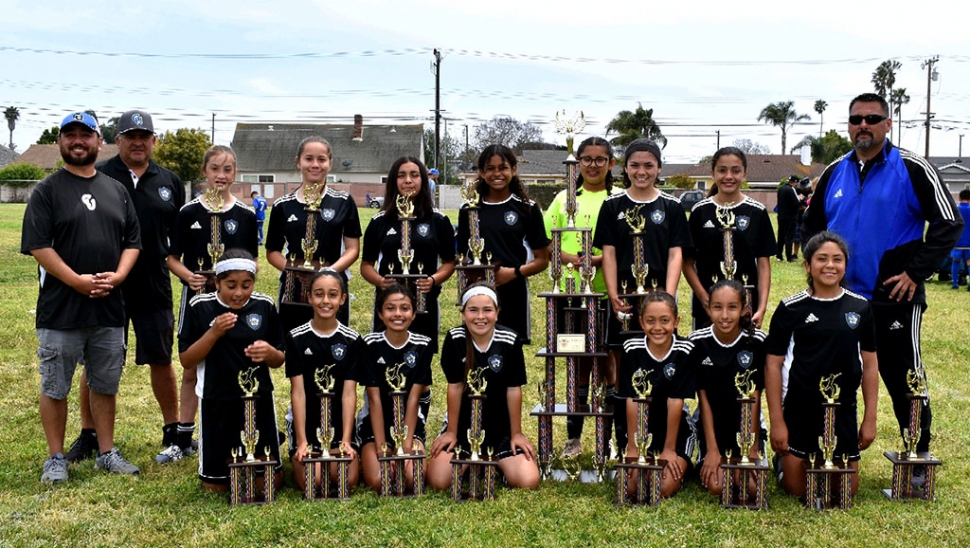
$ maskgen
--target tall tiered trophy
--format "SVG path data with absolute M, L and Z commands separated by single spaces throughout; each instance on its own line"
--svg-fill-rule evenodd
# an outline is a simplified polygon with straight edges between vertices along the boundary
M 585 482 L 602 481 L 607 473 L 607 447 L 605 437 L 605 423 L 612 415 L 612 410 L 604 405 L 605 391 L 598 388 L 592 391 L 592 400 L 589 405 L 580 405 L 578 396 L 580 359 L 592 360 L 592 386 L 597 386 L 600 378 L 601 361 L 609 355 L 602 350 L 596 301 L 604 295 L 594 292 L 592 286 L 596 271 L 592 264 L 592 228 L 576 226 L 577 204 L 577 162 L 573 150 L 574 135 L 585 128 L 583 113 L 572 119 L 565 119 L 565 111 L 556 115 L 557 132 L 565 135 L 567 147 L 566 170 L 566 228 L 551 228 L 549 274 L 553 282 L 552 290 L 538 295 L 546 300 L 546 347 L 536 355 L 546 360 L 545 379 L 540 385 L 540 401 L 530 414 L 538 418 L 539 440 L 538 449 L 539 467 L 543 477 L 560 480 L 577 479 Z M 578 468 L 578 458 L 562 461 L 562 469 L 553 470 L 553 418 L 559 416 L 596 417 L 596 446 L 592 471 Z M 563 237 L 575 237 L 580 241 L 579 265 L 563 264 L 561 254 Z M 566 359 L 566 403 L 556 403 L 556 359 Z M 598 212 L 585 212 L 587 221 Z M 561 317 L 566 325 L 558 325 Z
M 474 500 L 482 501 L 494 499 L 498 464 L 493 457 L 493 448 L 487 448 L 485 455 L 481 452 L 485 437 L 482 412 L 483 404 L 486 397 L 484 393 L 487 386 L 487 380 L 484 376 L 485 370 L 472 368 L 467 375 L 466 384 L 470 393 L 470 426 L 466 434 L 470 448 L 470 455 L 463 459 L 461 455 L 461 449 L 457 443 L 454 448 L 455 456 L 451 461 L 452 469 L 452 487 L 451 496 L 453 501 Z M 468 483 L 467 488 L 463 484 L 462 468 L 468 469 Z
M 305 477 L 304 498 L 307 500 L 330 499 L 349 500 L 348 467 L 352 459 L 344 454 L 342 445 L 339 455 L 330 453 L 330 449 L 334 434 L 332 411 L 335 379 L 329 372 L 335 365 L 328 365 L 317 370 L 313 379 L 320 392 L 320 428 L 316 431 L 321 448 L 320 452 L 312 452 L 303 460 Z M 316 487 L 317 467 L 320 466 L 320 487 Z M 337 465 L 337 476 L 332 478 L 331 465 Z M 331 483 L 336 483 L 336 492 L 332 493 L 330 489 Z
M 468 218 L 469 233 L 468 248 L 468 256 L 458 254 L 456 266 L 457 276 L 458 301 L 460 304 L 461 297 L 469 285 L 481 280 L 494 287 L 496 270 L 498 265 L 491 264 L 491 252 L 484 252 L 485 240 L 481 237 L 480 226 L 480 198 L 476 189 L 477 181 L 466 181 L 462 186 L 460 191 Z
M 303 186 L 304 197 L 306 204 L 305 208 L 307 215 L 305 236 L 301 242 L 301 248 L 304 258 L 304 263 L 297 265 L 296 254 L 288 248 L 289 256 L 287 263 L 284 268 L 285 276 L 283 296 L 283 302 L 308 306 L 310 289 L 307 279 L 317 271 L 313 263 L 313 256 L 317 249 L 319 243 L 316 239 L 316 229 L 320 205 L 324 196 L 325 184 Z
M 729 508 L 767 509 L 766 492 L 766 480 L 769 468 L 765 456 L 761 455 L 754 459 L 750 458 L 750 454 L 756 442 L 755 430 L 759 427 L 754 415 L 757 392 L 755 383 L 751 378 L 755 371 L 750 370 L 744 373 L 738 372 L 735 377 L 735 385 L 739 395 L 737 399 L 741 406 L 741 414 L 739 430 L 736 436 L 740 453 L 739 457 L 733 457 L 729 450 L 721 465 L 723 477 L 723 490 L 721 496 L 721 507 Z M 753 494 L 749 488 L 754 485 Z
M 269 445 L 263 447 L 263 455 L 256 456 L 260 434 L 256 426 L 255 402 L 258 397 L 259 382 L 255 375 L 257 368 L 253 367 L 238 374 L 238 383 L 244 394 L 242 398 L 244 405 L 244 428 L 240 433 L 241 447 L 232 449 L 229 462 L 230 480 L 230 505 L 275 503 L 275 484 L 274 467 L 280 463 L 273 457 Z M 257 473 L 260 468 L 263 472 L 263 485 L 261 490 L 257 489 Z
M 893 463 L 892 488 L 882 490 L 886 496 L 894 500 L 914 499 L 935 500 L 935 490 L 936 468 L 943 463 L 929 452 L 917 452 L 916 448 L 920 437 L 920 425 L 922 408 L 925 404 L 928 396 L 925 376 L 915 371 L 909 371 L 906 376 L 909 389 L 910 410 L 908 427 L 904 430 L 902 438 L 903 451 L 888 451 L 883 454 Z M 923 473 L 924 477 L 922 481 L 914 481 L 914 474 L 919 468 Z
M 652 386 L 648 377 L 649 373 L 644 370 L 637 370 L 632 377 L 633 389 L 637 396 L 632 400 L 637 407 L 637 419 L 636 430 L 633 434 L 638 453 L 636 457 L 623 456 L 616 465 L 617 471 L 617 501 L 620 506 L 633 503 L 649 506 L 653 506 L 659 503 L 661 496 L 661 474 L 668 461 L 656 458 L 649 450 L 653 438 L 649 431 L 649 407 L 652 401 Z M 631 481 L 636 481 L 634 488 L 629 485 Z
M 396 202 L 396 208 L 401 224 L 401 246 L 397 254 L 402 271 L 401 273 L 394 273 L 394 262 L 389 263 L 391 271 L 387 277 L 397 280 L 409 288 L 416 297 L 415 312 L 420 314 L 427 312 L 426 295 L 417 288 L 416 281 L 428 277 L 423 272 L 425 266 L 420 261 L 416 265 L 418 271 L 417 275 L 411 272 L 411 267 L 414 257 L 414 250 L 411 246 L 411 225 L 415 219 L 414 214 L 414 206 L 410 195 L 398 195 Z
M 822 453 L 821 464 L 818 455 L 813 455 L 807 468 L 806 506 L 811 509 L 847 509 L 851 504 L 851 476 L 854 471 L 845 455 L 840 458 L 834 456 L 838 438 L 835 433 L 836 411 L 841 405 L 838 401 L 841 387 L 836 382 L 841 373 L 837 373 L 821 378 L 819 386 L 823 399 L 822 405 L 824 415 L 823 432 L 819 439 L 819 445 Z
M 646 219 L 641 212 L 642 203 L 629 209 L 624 212 L 624 218 L 631 230 L 630 235 L 633 239 L 633 259 L 631 269 L 631 275 L 636 287 L 633 292 L 629 292 L 627 279 L 620 279 L 621 292 L 618 296 L 626 305 L 633 305 L 633 310 L 637 310 L 640 300 L 647 292 L 648 281 L 653 291 L 658 289 L 660 281 L 655 277 L 651 279 L 649 275 L 649 265 L 646 261 L 644 244 Z M 635 313 L 628 313 L 621 316 L 621 335 L 630 335 L 642 332 L 637 329 L 638 324 L 634 321 Z
M 735 204 L 730 202 L 722 206 L 717 205 L 715 211 L 715 215 L 720 227 L 722 233 L 723 243 L 723 261 L 720 262 L 720 270 L 726 279 L 736 279 L 736 275 L 738 268 L 734 252 L 733 239 L 734 233 L 737 228 L 735 213 L 729 208 Z M 742 274 L 742 281 L 746 295 L 746 301 L 750 306 L 752 302 L 754 286 L 749 284 L 747 274 Z M 717 283 L 717 277 L 715 276 L 712 282 Z
M 207 253 L 209 257 L 209 268 L 205 268 L 205 260 L 201 256 L 198 260 L 198 270 L 193 273 L 206 277 L 205 284 L 201 292 L 209 293 L 215 291 L 215 265 L 221 257 L 225 250 L 224 245 L 221 240 L 221 222 L 219 214 L 224 206 L 224 199 L 217 188 L 210 188 L 205 191 L 203 198 L 210 214 L 210 238 L 207 247 Z
M 391 390 L 393 424 L 389 428 L 389 435 L 394 441 L 395 449 L 390 449 L 386 443 L 378 449 L 378 459 L 380 466 L 381 488 L 379 493 L 383 496 L 395 496 L 402 497 L 406 495 L 405 474 L 405 467 L 409 460 L 413 467 L 413 487 L 410 494 L 415 496 L 424 494 L 424 468 L 425 452 L 414 447 L 410 453 L 405 452 L 404 445 L 408 435 L 408 428 L 405 422 L 406 402 L 408 394 L 405 390 L 407 380 L 402 370 L 406 364 L 402 362 L 388 367 L 385 372 L 385 377 Z

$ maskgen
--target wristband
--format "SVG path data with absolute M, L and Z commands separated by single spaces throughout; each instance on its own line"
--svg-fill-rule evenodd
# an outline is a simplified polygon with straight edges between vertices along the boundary
M 433 276 L 429 276 L 430 279 L 432 284 L 431 288 L 433 288 L 438 284 Z

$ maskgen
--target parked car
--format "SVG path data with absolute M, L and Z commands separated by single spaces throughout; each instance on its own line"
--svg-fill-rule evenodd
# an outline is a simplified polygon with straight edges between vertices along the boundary
M 690 212 L 696 203 L 704 199 L 704 192 L 700 190 L 689 190 L 680 195 L 680 201 L 685 211 L 686 212 Z
M 368 199 L 368 207 L 375 209 L 379 209 L 383 206 L 384 202 L 384 196 L 379 196 L 377 197 L 373 197 Z

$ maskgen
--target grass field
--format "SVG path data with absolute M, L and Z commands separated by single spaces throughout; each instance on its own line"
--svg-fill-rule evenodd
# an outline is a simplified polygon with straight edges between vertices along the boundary
M 143 471 L 139 477 L 110 476 L 94 469 L 92 460 L 70 466 L 70 482 L 53 488 L 38 483 L 47 450 L 37 408 L 39 388 L 33 310 L 36 304 L 36 262 L 19 252 L 22 205 L 0 205 L 0 457 L 0 546 L 444 546 L 700 546 L 925 546 L 966 545 L 970 539 L 970 459 L 970 407 L 967 378 L 970 293 L 950 291 L 949 282 L 928 284 L 930 308 L 924 319 L 923 356 L 929 371 L 934 410 L 934 453 L 945 461 L 937 483 L 938 502 L 893 503 L 879 492 L 890 485 L 891 466 L 881 452 L 898 449 L 899 439 L 886 391 L 880 386 L 878 438 L 863 455 L 860 490 L 850 511 L 812 512 L 780 492 L 771 481 L 768 512 L 725 511 L 694 482 L 656 508 L 619 508 L 614 505 L 615 486 L 544 482 L 538 491 L 523 493 L 500 488 L 498 499 L 484 504 L 453 504 L 443 492 L 406 500 L 382 499 L 369 489 L 357 487 L 350 502 L 303 502 L 289 471 L 277 505 L 229 509 L 225 496 L 205 493 L 196 477 L 198 460 L 193 457 L 163 467 L 153 463 L 160 439 L 160 414 L 151 392 L 147 367 L 127 366 L 118 401 L 116 444 Z M 799 265 L 773 262 L 772 303 L 804 287 L 804 272 Z M 353 326 L 363 333 L 368 329 L 373 292 L 357 274 L 351 283 Z M 443 330 L 459 324 L 453 279 L 446 284 L 442 299 Z M 444 410 L 444 378 L 435 363 L 435 394 L 428 431 L 437 430 Z M 280 417 L 287 406 L 289 386 L 280 369 L 273 373 Z M 543 367 L 532 346 L 525 349 L 530 380 L 539 378 Z M 75 389 L 69 403 L 68 442 L 78 433 Z M 257 289 L 275 295 L 275 275 L 262 275 Z M 541 340 L 544 316 L 533 313 L 533 340 Z M 526 435 L 535 442 L 537 422 L 526 415 L 523 422 Z M 556 450 L 562 450 L 566 423 L 556 422 Z M 551 285 L 544 273 L 532 281 L 535 294 Z M 525 390 L 524 407 L 529 410 L 536 401 L 534 390 Z M 687 310 L 687 285 L 681 282 L 681 310 Z M 592 424 L 587 422 L 585 448 L 590 452 Z M 361 210 L 362 223 L 366 224 L 374 210 Z M 273 271 L 261 257 L 263 273 Z

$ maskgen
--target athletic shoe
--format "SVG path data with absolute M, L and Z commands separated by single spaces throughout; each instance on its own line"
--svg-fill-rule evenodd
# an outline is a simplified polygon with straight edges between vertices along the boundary
M 120 451 L 113 447 L 110 451 L 102 455 L 97 456 L 95 467 L 97 469 L 103 469 L 111 473 L 120 474 L 130 474 L 135 475 L 139 473 L 139 469 L 135 466 L 123 458 Z
M 64 457 L 69 462 L 79 462 L 96 456 L 99 448 L 97 440 L 96 434 L 92 433 L 86 433 L 83 431 L 72 443 L 69 450 Z
M 561 454 L 561 458 L 569 458 L 577 456 L 582 453 L 582 447 L 581 440 L 577 438 L 577 439 L 568 439 Z
M 191 440 L 189 446 L 185 447 L 180 447 L 182 452 L 183 456 L 190 456 L 196 454 L 198 450 L 198 440 Z
M 165 464 L 178 461 L 184 456 L 181 448 L 177 444 L 173 444 L 160 452 L 156 457 L 155 462 L 161 464 Z
M 49 457 L 45 462 L 43 466 L 43 473 L 40 482 L 45 483 L 54 484 L 64 482 L 68 480 L 68 461 L 62 453 L 58 453 Z

